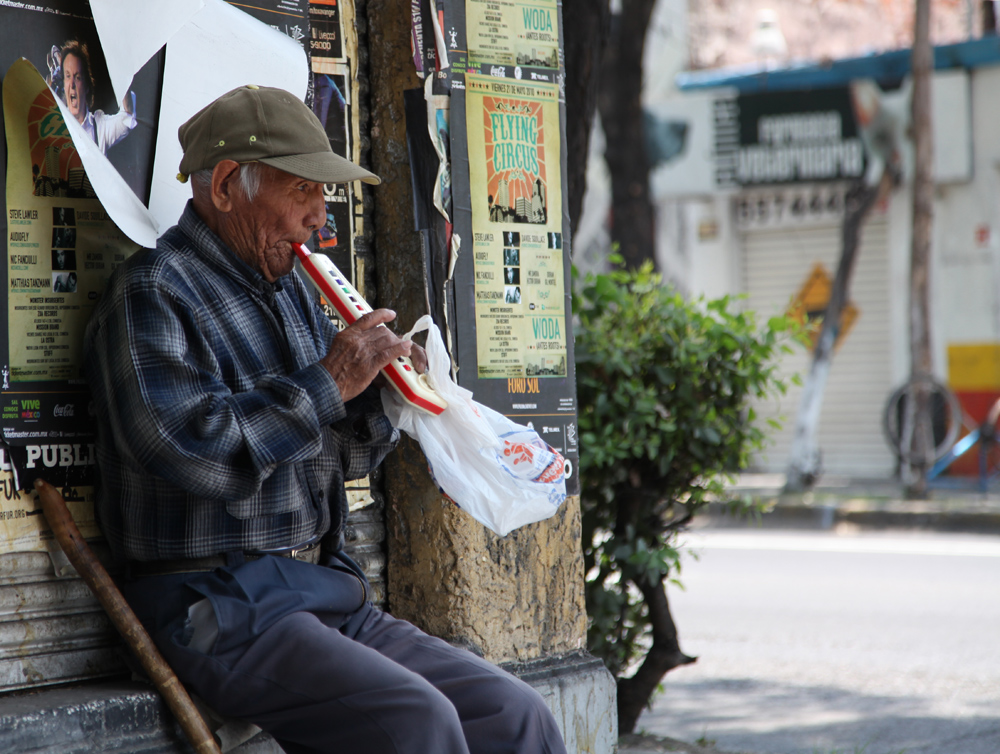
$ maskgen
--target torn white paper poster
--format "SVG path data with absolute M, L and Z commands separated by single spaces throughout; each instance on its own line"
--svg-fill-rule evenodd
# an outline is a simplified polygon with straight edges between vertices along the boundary
M 204 6 L 203 0 L 106 0 L 91 0 L 90 5 L 115 94 L 119 102 L 125 99 L 135 73 L 167 43 L 169 39 Z
M 167 49 L 149 209 L 165 230 L 175 224 L 191 194 L 189 184 L 181 184 L 176 178 L 182 154 L 177 134 L 178 127 L 199 110 L 227 91 L 249 83 L 283 88 L 304 100 L 308 85 L 308 65 L 304 49 L 291 39 L 221 0 L 205 0 L 204 7 L 169 40 Z

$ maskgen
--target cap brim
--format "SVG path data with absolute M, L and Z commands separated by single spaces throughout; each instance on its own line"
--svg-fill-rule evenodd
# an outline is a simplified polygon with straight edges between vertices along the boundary
M 347 183 L 357 180 L 374 185 L 382 183 L 379 177 L 344 158 L 331 152 L 317 153 L 258 158 L 260 162 L 304 179 L 321 183 Z

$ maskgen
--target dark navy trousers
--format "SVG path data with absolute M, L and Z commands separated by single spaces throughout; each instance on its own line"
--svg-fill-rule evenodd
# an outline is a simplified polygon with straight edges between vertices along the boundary
M 323 752 L 384 754 L 564 754 L 565 747 L 553 717 L 539 694 L 527 684 L 471 653 L 455 647 L 377 609 L 367 601 L 352 568 L 324 567 L 276 557 L 204 574 L 182 574 L 148 577 L 125 582 L 123 592 L 184 685 L 222 714 L 250 721 L 271 734 L 288 754 Z M 194 603 L 211 604 L 209 635 L 203 612 L 192 622 L 188 608 Z

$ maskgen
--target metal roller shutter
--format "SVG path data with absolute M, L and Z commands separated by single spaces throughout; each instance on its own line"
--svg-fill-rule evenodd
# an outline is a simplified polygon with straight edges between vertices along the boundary
M 891 391 L 889 312 L 888 222 L 882 214 L 870 217 L 863 230 L 849 297 L 860 313 L 835 354 L 821 412 L 818 441 L 822 454 L 822 469 L 826 474 L 873 478 L 890 477 L 895 471 L 895 459 L 882 436 L 881 419 L 884 404 Z M 762 318 L 786 311 L 790 301 L 802 287 L 817 261 L 823 264 L 831 277 L 835 274 L 841 247 L 839 223 L 810 226 L 749 230 L 742 234 L 744 289 L 749 294 L 748 307 L 759 312 Z M 772 433 L 773 441 L 755 463 L 758 471 L 780 473 L 786 470 L 793 428 L 802 389 L 794 384 L 781 399 L 757 407 L 762 417 L 783 417 L 784 429 Z M 802 348 L 784 359 L 781 370 L 786 376 L 797 373 L 806 378 L 812 357 Z
M 109 619 L 79 577 L 57 578 L 50 557 L 45 553 L 12 553 L 0 555 L 0 689 L 10 690 L 123 673 L 125 668 Z

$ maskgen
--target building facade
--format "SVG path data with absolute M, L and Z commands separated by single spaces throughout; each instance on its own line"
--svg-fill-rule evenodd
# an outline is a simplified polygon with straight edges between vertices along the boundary
M 910 368 L 908 317 L 912 203 L 912 145 L 908 137 L 910 97 L 909 50 L 878 55 L 784 68 L 706 71 L 679 75 L 677 94 L 648 107 L 654 142 L 661 145 L 652 178 L 658 218 L 658 261 L 667 276 L 693 295 L 746 294 L 746 306 L 763 318 L 789 311 L 794 301 L 811 317 L 822 316 L 841 251 L 845 195 L 858 180 L 877 180 L 885 160 L 880 145 L 891 140 L 898 148 L 903 182 L 867 216 L 845 315 L 824 399 L 818 434 L 825 474 L 886 479 L 897 472 L 897 460 L 883 434 L 883 415 L 889 394 L 908 380 Z M 958 394 L 967 426 L 975 427 L 1000 395 L 997 365 L 1000 325 L 1000 243 L 996 221 L 1000 192 L 1000 144 L 995 127 L 1000 99 L 1000 42 L 994 36 L 936 49 L 932 82 L 935 198 L 931 274 L 931 331 L 935 376 Z M 755 470 L 779 473 L 785 471 L 801 389 L 795 386 L 780 400 L 759 407 L 762 415 L 785 420 L 769 449 L 755 460 Z M 785 375 L 807 373 L 811 355 L 804 349 L 786 358 L 781 367 Z M 954 463 L 951 472 L 968 473 L 970 457 Z M 864 114 L 864 97 L 874 98 Z

